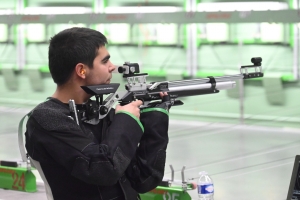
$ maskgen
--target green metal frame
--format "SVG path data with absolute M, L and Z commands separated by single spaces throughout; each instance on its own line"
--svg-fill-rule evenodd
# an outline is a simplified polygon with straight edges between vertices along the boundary
M 25 167 L 12 167 L 0 166 L 0 188 L 27 192 L 32 193 L 37 191 L 36 178 L 32 171 Z M 187 188 L 185 189 L 180 185 L 175 185 L 168 187 L 159 186 L 152 190 L 146 193 L 140 195 L 142 200 L 191 200 L 191 197 L 187 191 L 192 190 L 196 190 L 192 183 L 187 183 Z
M 188 192 L 183 189 L 182 186 L 178 186 L 166 187 L 159 186 L 157 187 L 149 192 L 148 192 L 144 194 L 140 194 L 142 200 L 190 200 L 192 199 Z M 193 189 L 192 185 L 188 184 L 188 186 L 187 190 L 193 190 Z
M 290 35 L 289 42 L 291 47 L 294 47 L 294 26 L 296 25 L 292 24 L 289 24 L 289 28 L 290 32 L 289 37 Z M 292 9 L 297 9 L 295 8 L 294 7 L 294 1 L 296 0 L 290 0 L 289 3 L 289 8 Z
M 12 167 L 0 166 L 0 188 L 15 190 L 27 192 L 36 192 L 37 190 L 36 182 L 36 178 L 32 171 L 24 167 Z

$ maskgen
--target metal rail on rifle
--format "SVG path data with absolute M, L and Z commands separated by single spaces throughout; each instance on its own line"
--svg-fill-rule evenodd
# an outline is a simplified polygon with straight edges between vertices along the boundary
M 241 66 L 239 74 L 222 76 L 217 77 L 209 76 L 207 78 L 170 81 L 166 81 L 147 83 L 146 78 L 149 74 L 145 73 L 140 73 L 139 65 L 136 63 L 125 62 L 122 66 L 118 67 L 118 72 L 122 74 L 127 81 L 125 88 L 128 91 L 120 98 L 116 93 L 119 86 L 118 82 L 106 85 L 86 86 L 81 87 L 89 94 L 96 96 L 96 103 L 87 103 L 87 111 L 84 119 L 86 123 L 97 124 L 99 120 L 105 117 L 111 107 L 118 101 L 122 106 L 136 100 L 142 100 L 143 104 L 141 108 L 153 107 L 161 103 L 160 92 L 167 92 L 170 97 L 172 106 L 183 105 L 183 102 L 177 98 L 183 97 L 219 93 L 220 90 L 225 90 L 234 88 L 236 85 L 236 81 L 240 79 L 247 79 L 263 77 L 262 66 L 261 67 L 262 58 L 258 57 L 251 58 L 253 65 Z M 104 101 L 102 100 L 103 94 L 112 94 Z
M 262 58 L 258 57 L 255 57 L 250 60 L 254 65 L 241 66 L 240 70 L 240 74 L 223 76 L 217 77 L 210 76 L 206 78 L 171 81 L 154 82 L 149 84 L 146 83 L 146 77 L 149 75 L 146 73 L 139 74 L 139 65 L 136 63 L 125 62 L 124 65 L 118 68 L 119 73 L 123 73 L 123 77 L 127 79 L 126 89 L 128 92 L 121 98 L 119 100 L 121 104 L 126 104 L 136 99 L 140 99 L 144 102 L 144 106 L 147 107 L 150 102 L 156 100 L 160 100 L 161 98 L 159 94 L 161 92 L 167 92 L 170 96 L 171 99 L 173 99 L 174 105 L 182 105 L 183 103 L 176 98 L 182 97 L 198 95 L 210 94 L 217 93 L 221 90 L 233 89 L 236 85 L 236 81 L 240 79 L 247 79 L 254 78 L 263 77 L 262 66 L 261 67 Z M 254 68 L 254 72 L 250 72 L 250 68 Z

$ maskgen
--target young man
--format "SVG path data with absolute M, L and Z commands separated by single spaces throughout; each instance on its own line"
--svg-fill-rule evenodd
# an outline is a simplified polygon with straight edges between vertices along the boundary
M 33 109 L 27 123 L 26 138 L 26 149 L 34 165 L 38 170 L 45 183 L 46 191 L 48 199 L 63 200 L 131 200 L 138 199 L 138 193 L 145 193 L 155 188 L 163 179 L 167 144 L 168 144 L 168 106 L 163 102 L 160 106 L 140 111 L 139 107 L 143 103 L 138 100 L 123 106 L 117 105 L 115 109 L 111 109 L 107 116 L 95 125 L 88 124 L 81 121 L 79 125 L 70 117 L 69 100 L 74 99 L 80 113 L 85 111 L 84 103 L 90 101 L 91 96 L 84 91 L 81 86 L 105 84 L 109 84 L 115 67 L 111 62 L 109 53 L 105 47 L 107 40 L 100 32 L 86 28 L 73 28 L 62 31 L 51 38 L 49 48 L 49 64 L 50 72 L 57 88 L 53 95 Z M 160 96 L 168 97 L 166 93 Z

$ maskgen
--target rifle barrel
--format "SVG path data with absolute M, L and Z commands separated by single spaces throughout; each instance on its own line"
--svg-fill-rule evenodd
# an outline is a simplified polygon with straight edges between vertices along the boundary
M 205 83 L 203 84 L 188 85 L 182 86 L 184 85 L 177 86 L 173 85 L 169 85 L 169 88 L 168 88 L 170 92 L 175 92 L 187 90 L 197 90 L 210 89 L 212 88 L 212 84 L 210 83 Z M 236 86 L 236 82 L 234 81 L 225 81 L 223 82 L 216 82 L 216 86 L 215 89 L 218 90 L 222 90 L 231 89 L 235 87 Z
M 193 85 L 197 85 L 205 83 L 209 83 L 211 79 L 209 78 L 202 78 L 200 79 L 190 79 L 184 80 L 168 81 L 169 88 L 170 87 L 182 86 Z M 244 76 L 242 74 L 238 74 L 236 75 L 229 75 L 217 77 L 212 77 L 214 78 L 216 82 L 237 81 L 235 80 L 243 79 Z

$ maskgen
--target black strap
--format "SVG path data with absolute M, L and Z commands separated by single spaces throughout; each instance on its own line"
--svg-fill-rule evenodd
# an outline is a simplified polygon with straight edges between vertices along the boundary
M 209 83 L 213 84 L 212 85 L 211 89 L 214 90 L 216 89 L 216 81 L 214 77 L 212 76 L 210 76 L 206 77 L 210 79 Z

